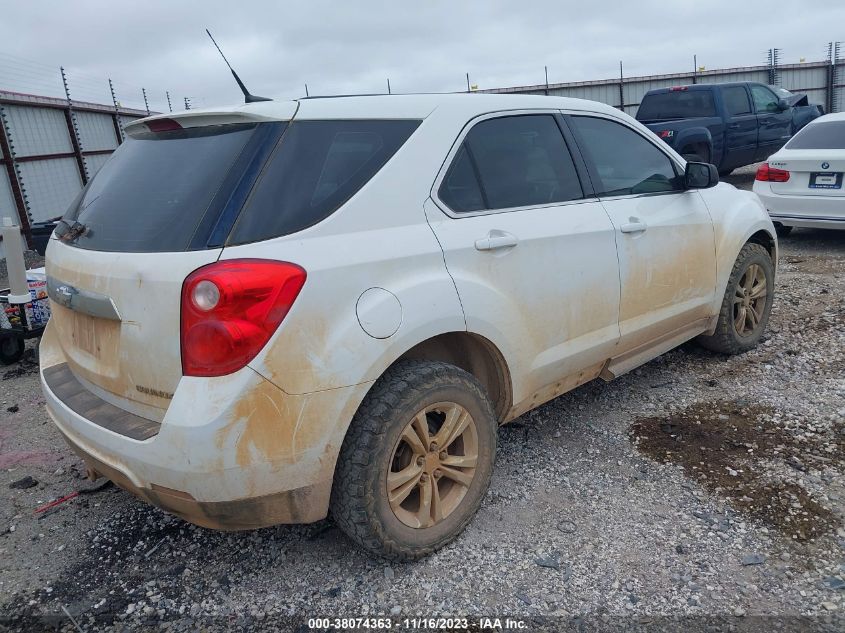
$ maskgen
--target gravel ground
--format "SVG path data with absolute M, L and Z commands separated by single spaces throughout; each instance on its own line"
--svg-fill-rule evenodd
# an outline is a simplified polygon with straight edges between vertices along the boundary
M 845 233 L 799 230 L 783 240 L 777 292 L 768 334 L 758 349 L 739 357 L 717 357 L 690 343 L 613 382 L 594 382 L 552 401 L 500 430 L 497 463 L 490 491 L 476 519 L 456 542 L 421 563 L 387 564 L 356 551 L 331 522 L 230 534 L 192 527 L 110 486 L 82 495 L 36 517 L 34 509 L 72 491 L 91 488 L 78 461 L 47 420 L 32 358 L 4 371 L 0 394 L 4 412 L 0 429 L 0 627 L 37 629 L 52 625 L 67 630 L 131 630 L 164 626 L 179 630 L 306 626 L 311 616 L 391 615 L 395 618 L 436 615 L 537 617 L 534 628 L 669 627 L 669 616 L 694 616 L 674 625 L 690 628 L 720 625 L 747 630 L 843 629 L 845 600 Z M 728 179 L 747 188 L 754 174 L 748 167 Z M 9 487 L 28 475 L 38 482 L 27 488 Z

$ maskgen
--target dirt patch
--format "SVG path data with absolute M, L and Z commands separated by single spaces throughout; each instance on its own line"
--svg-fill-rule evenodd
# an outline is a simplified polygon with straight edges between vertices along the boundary
M 806 473 L 811 466 L 828 467 L 833 463 L 841 466 L 845 460 L 845 446 L 841 437 L 810 437 L 795 432 L 774 422 L 773 410 L 764 406 L 721 401 L 713 403 L 699 403 L 667 416 L 639 419 L 630 429 L 631 438 L 641 452 L 660 462 L 681 465 L 688 475 L 709 490 L 726 498 L 737 510 L 778 530 L 790 538 L 805 541 L 836 530 L 842 522 L 831 510 L 815 499 L 801 486 L 785 473 Z

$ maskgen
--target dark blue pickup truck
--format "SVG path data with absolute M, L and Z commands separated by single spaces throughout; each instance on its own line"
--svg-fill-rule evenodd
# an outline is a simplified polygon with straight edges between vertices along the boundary
M 650 90 L 641 101 L 636 118 L 687 159 L 715 164 L 722 175 L 726 175 L 736 168 L 763 160 L 779 149 L 800 129 L 810 121 L 824 113 L 821 106 L 809 104 L 806 95 L 791 93 L 783 88 L 748 82 L 739 83 L 699 84 Z

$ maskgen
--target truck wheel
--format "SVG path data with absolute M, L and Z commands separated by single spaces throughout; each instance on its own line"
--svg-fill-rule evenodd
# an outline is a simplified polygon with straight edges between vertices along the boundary
M 15 337 L 3 337 L 0 341 L 0 362 L 4 365 L 9 365 L 20 361 L 24 354 L 25 350 L 25 343 L 24 339 Z
M 337 524 L 357 544 L 377 555 L 398 560 L 415 560 L 427 555 L 449 543 L 465 528 L 478 509 L 490 482 L 496 450 L 497 428 L 492 406 L 480 383 L 471 374 L 443 362 L 402 361 L 387 371 L 375 384 L 356 413 L 341 449 L 332 488 L 331 511 Z
M 711 335 L 698 337 L 699 342 L 706 348 L 724 354 L 739 354 L 754 348 L 761 338 L 769 319 L 774 293 L 774 268 L 771 258 L 763 246 L 753 243 L 747 243 L 742 248 L 733 267 L 725 292 L 715 332 Z

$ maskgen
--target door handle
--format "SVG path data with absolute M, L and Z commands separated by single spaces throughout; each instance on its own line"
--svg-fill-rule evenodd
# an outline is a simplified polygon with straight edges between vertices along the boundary
M 728 126 L 729 129 L 738 129 L 741 127 L 740 123 L 733 123 Z
M 495 229 L 488 232 L 487 236 L 475 241 L 475 249 L 481 251 L 488 251 L 517 246 L 519 241 L 516 236 L 504 231 Z
M 620 230 L 623 233 L 639 233 L 643 232 L 647 230 L 647 225 L 638 218 L 633 217 L 629 218 L 629 222 L 621 225 Z

